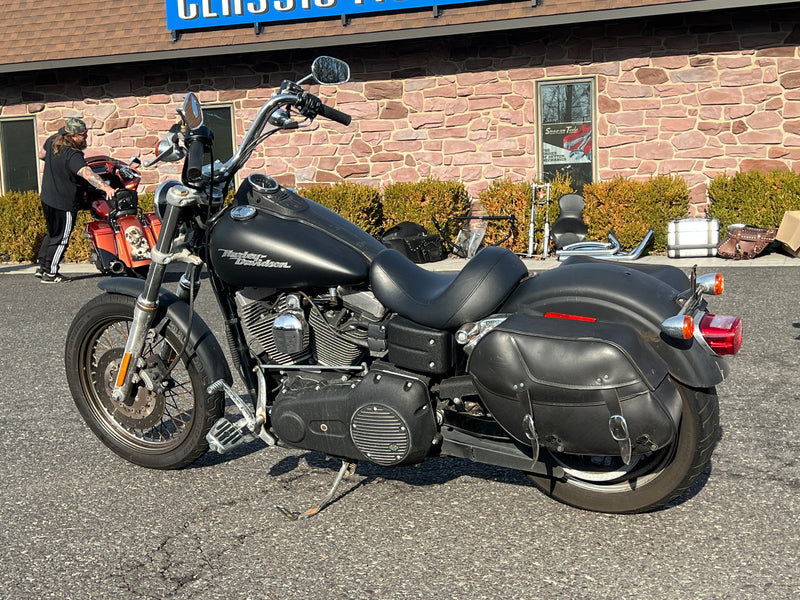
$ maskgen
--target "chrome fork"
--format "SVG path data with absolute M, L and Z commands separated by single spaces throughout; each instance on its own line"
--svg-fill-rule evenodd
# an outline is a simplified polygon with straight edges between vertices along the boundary
M 131 393 L 133 386 L 141 380 L 138 371 L 143 365 L 141 360 L 146 338 L 158 306 L 158 297 L 167 265 L 173 262 L 185 262 L 197 267 L 202 266 L 202 260 L 189 252 L 186 248 L 180 248 L 173 252 L 172 245 L 176 236 L 180 213 L 184 207 L 197 203 L 205 195 L 180 185 L 176 185 L 169 189 L 166 194 L 167 206 L 159 237 L 151 253 L 151 264 L 142 293 L 137 298 L 130 330 L 112 394 L 112 399 L 132 406 L 134 399 Z

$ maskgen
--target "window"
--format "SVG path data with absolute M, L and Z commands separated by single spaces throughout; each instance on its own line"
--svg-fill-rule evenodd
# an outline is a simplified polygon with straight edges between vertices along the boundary
M 232 107 L 228 106 L 204 107 L 203 108 L 204 124 L 212 130 L 214 137 L 213 152 L 214 150 L 214 159 L 223 162 L 227 161 L 234 153 L 234 141 Z M 211 157 L 206 156 L 204 162 L 207 163 Z
M 33 118 L 0 120 L 0 190 L 4 194 L 12 190 L 23 191 L 39 191 L 35 122 Z
M 541 176 L 544 181 L 550 181 L 559 173 L 570 176 L 574 187 L 581 193 L 584 185 L 594 180 L 594 80 L 579 80 L 538 82 L 540 147 L 541 165 Z

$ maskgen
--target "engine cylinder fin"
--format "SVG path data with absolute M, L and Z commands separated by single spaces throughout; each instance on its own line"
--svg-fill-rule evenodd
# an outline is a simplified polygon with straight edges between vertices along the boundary
M 311 326 L 312 340 L 316 361 L 325 365 L 347 365 L 355 363 L 362 353 L 362 349 L 354 343 L 348 341 L 331 326 L 317 310 L 311 310 L 309 316 L 309 322 Z M 366 343 L 367 333 L 365 329 L 361 336 Z
M 304 361 L 312 354 L 307 350 L 294 354 L 287 354 L 279 351 L 274 341 L 273 329 L 275 321 L 282 312 L 288 308 L 286 297 L 281 298 L 273 308 L 263 301 L 255 301 L 247 298 L 237 293 L 237 302 L 239 309 L 239 315 L 247 337 L 248 343 L 255 354 L 260 355 L 265 354 L 269 356 L 272 363 L 289 365 Z

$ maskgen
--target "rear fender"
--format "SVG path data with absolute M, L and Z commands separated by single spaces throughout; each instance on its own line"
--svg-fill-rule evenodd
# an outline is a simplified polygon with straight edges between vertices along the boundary
M 191 318 L 191 329 L 188 348 L 194 350 L 202 363 L 205 371 L 212 381 L 223 380 L 230 385 L 233 381 L 225 354 L 207 324 L 195 313 Z M 165 311 L 165 316 L 174 322 L 179 329 L 185 332 L 189 325 L 190 307 L 173 293 L 161 288 L 158 300 L 160 311 Z M 115 293 L 136 298 L 140 296 L 144 288 L 145 281 L 131 278 L 112 278 L 101 280 L 97 286 L 105 292 Z
M 662 268 L 656 271 L 601 261 L 576 261 L 566 263 L 553 270 L 543 272 L 521 283 L 498 312 L 514 314 L 518 313 L 539 316 L 549 312 L 590 317 L 602 321 L 624 324 L 635 329 L 642 338 L 667 363 L 669 374 L 690 387 L 712 387 L 723 381 L 728 372 L 727 363 L 700 346 L 695 340 L 678 340 L 665 336 L 661 331 L 660 325 L 666 318 L 676 315 L 680 308 L 676 300 L 678 294 L 686 290 L 674 288 L 684 279 L 688 288 L 688 278 L 681 278 L 673 267 Z

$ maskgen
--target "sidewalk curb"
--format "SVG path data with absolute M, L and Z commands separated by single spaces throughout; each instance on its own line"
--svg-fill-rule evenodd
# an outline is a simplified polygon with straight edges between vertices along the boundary
M 617 260 L 608 261 L 618 264 L 662 264 L 688 269 L 695 265 L 700 269 L 707 270 L 718 268 L 741 267 L 795 267 L 800 265 L 798 258 L 778 252 L 773 252 L 751 259 L 738 261 L 716 257 L 678 258 L 671 258 L 665 255 L 647 255 L 633 261 Z M 419 265 L 429 271 L 444 272 L 458 271 L 467 263 L 465 259 L 451 257 L 440 261 Z M 522 260 L 529 272 L 543 271 L 558 267 L 562 263 L 554 256 L 543 259 L 521 256 Z M 0 263 L 0 275 L 33 275 L 37 266 L 29 263 Z M 66 275 L 99 273 L 94 265 L 89 263 L 62 263 L 60 271 Z

